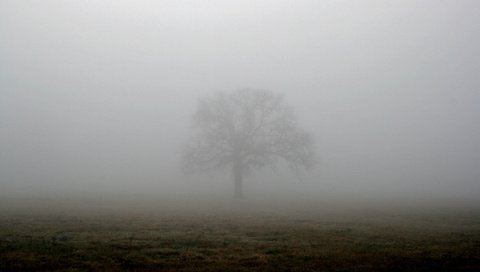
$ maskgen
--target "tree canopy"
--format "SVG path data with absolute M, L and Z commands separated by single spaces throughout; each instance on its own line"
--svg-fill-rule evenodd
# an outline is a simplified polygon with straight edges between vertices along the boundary
M 292 109 L 284 103 L 283 95 L 274 92 L 265 90 L 242 89 L 231 92 L 219 92 L 207 97 L 203 97 L 198 100 L 198 105 L 193 117 L 193 123 L 194 135 L 186 146 L 183 155 L 185 169 L 189 171 L 208 170 L 222 168 L 231 166 L 237 190 L 241 190 L 242 176 L 258 168 L 275 165 L 279 160 L 283 160 L 296 170 L 300 167 L 309 168 L 314 164 L 314 154 L 312 146 L 312 139 L 308 133 L 299 128 Z M 235 193 L 235 197 L 241 197 L 241 191 Z

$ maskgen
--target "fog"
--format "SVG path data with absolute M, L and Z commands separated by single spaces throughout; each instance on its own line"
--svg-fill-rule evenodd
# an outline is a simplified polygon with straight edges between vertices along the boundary
M 73 195 L 90 196 L 121 195 L 161 197 L 232 197 L 233 180 L 228 170 L 194 175 L 182 173 L 179 161 L 183 145 L 190 136 L 192 121 L 198 98 L 220 91 L 232 91 L 243 88 L 266 89 L 283 94 L 286 102 L 294 109 L 299 124 L 313 136 L 317 163 L 313 169 L 300 173 L 300 179 L 280 163 L 276 170 L 266 168 L 246 178 L 244 184 L 246 198 L 256 196 L 273 197 L 345 199 L 355 197 L 372 198 L 475 198 L 480 196 L 480 22 L 478 1 L 162 1 L 26 1 L 0 0 L 0 196 Z

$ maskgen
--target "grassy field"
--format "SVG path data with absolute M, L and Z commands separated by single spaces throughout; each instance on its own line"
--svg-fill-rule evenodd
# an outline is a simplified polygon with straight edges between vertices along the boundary
M 480 271 L 480 210 L 468 209 L 379 208 L 351 206 L 343 207 L 316 204 L 306 205 L 237 205 L 220 203 L 205 205 L 186 204 L 180 207 L 174 204 L 142 206 L 109 206 L 92 204 L 87 208 L 69 207 L 65 203 L 42 208 L 37 205 L 25 205 L 14 208 L 5 206 L 0 209 L 0 271 L 178 271 Z

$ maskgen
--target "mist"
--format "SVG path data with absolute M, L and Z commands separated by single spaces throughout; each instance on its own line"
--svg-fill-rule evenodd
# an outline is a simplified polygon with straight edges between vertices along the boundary
M 345 200 L 356 197 L 371 199 L 400 198 L 435 198 L 474 199 L 480 196 L 480 26 L 479 1 L 143 1 L 19 1 L 1 0 L 0 9 L 0 197 L 58 195 L 100 196 L 111 195 L 200 198 L 232 197 L 233 181 L 228 170 L 191 175 L 182 172 L 179 163 L 182 149 L 191 132 L 192 118 L 198 99 L 215 92 L 251 88 L 266 89 L 282 94 L 294 111 L 299 124 L 312 135 L 317 162 L 314 168 L 297 176 L 281 164 L 275 169 L 261 169 L 245 179 L 245 197 L 326 198 Z

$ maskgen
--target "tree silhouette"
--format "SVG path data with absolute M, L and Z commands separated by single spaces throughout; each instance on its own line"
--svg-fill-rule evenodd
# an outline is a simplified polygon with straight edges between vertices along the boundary
M 183 165 L 187 171 L 209 170 L 230 167 L 234 178 L 234 198 L 243 198 L 242 187 L 243 177 L 254 170 L 265 166 L 274 165 L 280 160 L 284 160 L 296 171 L 301 167 L 307 168 L 313 165 L 314 159 L 311 136 L 298 127 L 292 109 L 285 104 L 282 95 L 270 91 L 262 90 L 244 89 L 228 93 L 222 92 L 199 99 L 197 109 L 193 117 L 193 127 L 195 133 L 186 146 L 183 155 Z

